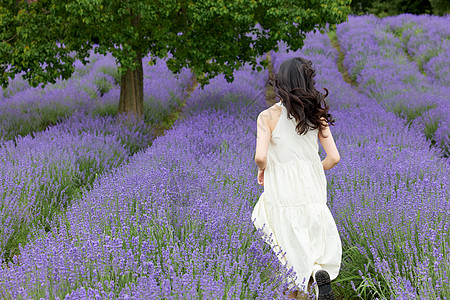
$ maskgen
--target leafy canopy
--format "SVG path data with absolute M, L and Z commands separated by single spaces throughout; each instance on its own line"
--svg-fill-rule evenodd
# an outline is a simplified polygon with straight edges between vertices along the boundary
M 258 62 L 256 58 L 273 49 L 277 50 L 277 40 L 284 40 L 293 51 L 302 47 L 305 33 L 317 28 L 323 28 L 327 23 L 336 24 L 345 21 L 350 11 L 350 0 L 180 0 L 150 0 L 146 1 L 130 0 L 40 0 L 29 4 L 25 1 L 5 0 L 0 3 L 0 59 L 1 83 L 4 88 L 8 85 L 8 77 L 14 78 L 15 74 L 25 71 L 24 77 L 34 86 L 48 82 L 54 83 L 57 78 L 68 79 L 74 71 L 73 63 L 77 58 L 88 64 L 89 50 L 94 47 L 94 38 L 98 43 L 94 52 L 104 54 L 109 52 L 116 58 L 120 72 L 136 68 L 137 53 L 163 58 L 171 54 L 166 65 L 176 73 L 183 67 L 190 67 L 196 75 L 208 74 L 198 80 L 203 84 L 221 72 L 229 81 L 233 80 L 233 70 L 248 62 L 258 69 L 266 65 L 266 61 Z

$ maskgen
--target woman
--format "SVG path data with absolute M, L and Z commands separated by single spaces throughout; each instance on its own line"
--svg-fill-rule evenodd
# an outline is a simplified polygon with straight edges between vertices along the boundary
M 274 82 L 280 101 L 259 114 L 257 122 L 257 141 L 255 159 L 258 169 L 257 182 L 265 187 L 253 211 L 252 217 L 257 228 L 263 228 L 263 232 L 268 235 L 272 234 L 272 239 L 268 242 L 276 253 L 280 261 L 293 268 L 297 275 L 296 280 L 289 285 L 307 294 L 308 285 L 315 281 L 316 295 L 318 299 L 335 299 L 329 282 L 338 276 L 342 253 L 340 237 L 332 215 L 326 204 L 327 196 L 327 186 L 324 171 L 332 168 L 339 162 L 340 157 L 328 125 L 334 122 L 328 112 L 328 106 L 324 99 L 329 94 L 323 95 L 314 88 L 315 71 L 311 67 L 311 62 L 303 58 L 293 58 L 282 63 L 276 76 Z M 325 159 L 321 161 L 318 151 L 318 138 L 327 154 Z M 297 290 L 289 294 L 289 298 L 297 298 Z M 286 252 L 283 257 L 280 253 L 280 249 Z

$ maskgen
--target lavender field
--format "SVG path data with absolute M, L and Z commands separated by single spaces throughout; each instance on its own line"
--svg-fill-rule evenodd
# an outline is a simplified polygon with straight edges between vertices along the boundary
M 161 59 L 154 66 L 144 65 L 145 120 L 136 124 L 125 122 L 117 112 L 119 97 L 119 76 L 113 57 L 92 54 L 92 62 L 85 66 L 79 63 L 72 78 L 40 89 L 31 87 L 18 76 L 0 95 L 0 191 L 0 257 L 3 263 L 0 272 L 0 299 L 287 299 L 281 294 L 295 273 L 281 265 L 252 223 L 251 211 L 263 189 L 256 181 L 257 169 L 254 163 L 257 114 L 271 104 L 266 99 L 268 70 L 254 71 L 247 65 L 235 73 L 235 81 L 229 84 L 222 75 L 187 95 L 193 74 L 188 69 L 174 77 Z M 317 73 L 317 89 L 329 89 L 328 101 L 337 124 L 331 128 L 342 161 L 327 173 L 329 205 L 342 238 L 344 254 L 341 272 L 333 285 L 340 299 L 450 299 L 450 239 L 448 235 L 450 222 L 449 157 L 450 146 L 449 17 L 402 15 L 380 19 L 373 16 L 351 17 L 334 31 L 308 33 L 303 49 L 293 52 L 280 42 L 278 51 L 269 53 L 274 72 L 285 59 L 301 55 L 312 61 Z M 165 133 L 157 137 L 153 129 L 168 120 L 177 108 L 182 114 Z
M 375 99 L 388 110 L 405 119 L 408 124 L 416 127 L 425 134 L 428 140 L 443 151 L 445 156 L 449 157 L 450 129 L 448 122 L 450 118 L 450 109 L 448 105 L 450 89 L 450 60 L 449 55 L 450 17 L 401 15 L 383 19 L 379 19 L 373 16 L 361 17 L 349 17 L 349 22 L 339 24 L 336 33 L 341 49 L 345 56 L 344 65 L 348 71 L 351 78 L 357 82 L 361 91 L 369 97 Z
M 0 213 L 2 224 L 0 231 L 0 259 L 8 260 L 18 253 L 18 243 L 24 244 L 35 231 L 31 228 L 51 230 L 50 223 L 54 215 L 68 207 L 72 199 L 78 198 L 85 189 L 90 189 L 95 179 L 102 173 L 114 170 L 138 152 L 148 147 L 155 137 L 152 125 L 164 122 L 172 111 L 179 107 L 185 96 L 185 89 L 190 83 L 192 74 L 185 70 L 177 79 L 167 68 L 164 61 L 160 60 L 153 66 L 147 66 L 143 73 L 150 78 L 144 81 L 145 109 L 144 121 L 140 123 L 130 123 L 120 116 L 116 116 L 119 97 L 119 88 L 117 84 L 117 66 L 111 57 L 91 54 L 92 64 L 85 66 L 76 64 L 76 72 L 69 81 L 60 81 L 53 85 L 47 85 L 44 89 L 30 87 L 18 76 L 4 92 L 0 104 L 0 130 L 2 131 L 0 153 L 2 202 Z M 96 81 L 101 77 L 106 81 Z

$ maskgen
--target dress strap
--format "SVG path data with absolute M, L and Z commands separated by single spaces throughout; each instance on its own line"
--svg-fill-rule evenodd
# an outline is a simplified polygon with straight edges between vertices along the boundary
M 282 125 L 279 123 L 282 123 L 282 119 L 284 118 L 283 115 L 284 114 L 283 110 L 283 106 L 280 100 L 279 102 L 275 103 L 276 105 L 280 106 L 282 110 L 279 118 L 276 125 L 275 126 L 275 127 L 271 134 L 272 136 L 276 134 L 279 130 L 279 127 Z
M 281 111 L 280 118 L 281 119 L 284 113 L 284 106 L 280 100 L 277 104 L 281 107 Z

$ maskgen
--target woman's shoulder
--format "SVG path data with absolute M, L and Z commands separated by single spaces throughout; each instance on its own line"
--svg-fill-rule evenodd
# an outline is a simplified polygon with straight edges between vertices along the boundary
M 258 118 L 262 120 L 271 130 L 272 131 L 276 125 L 280 117 L 282 108 L 279 104 L 275 103 L 275 104 L 260 112 Z
M 279 103 L 280 102 L 276 103 L 267 108 L 262 111 L 261 111 L 259 115 L 264 116 L 262 117 L 267 117 L 273 114 L 274 113 L 281 112 L 282 108 L 280 107 Z
M 282 109 L 281 105 L 283 105 L 279 102 L 278 102 L 274 104 L 268 108 L 266 109 L 268 110 L 276 112 L 280 112 Z

